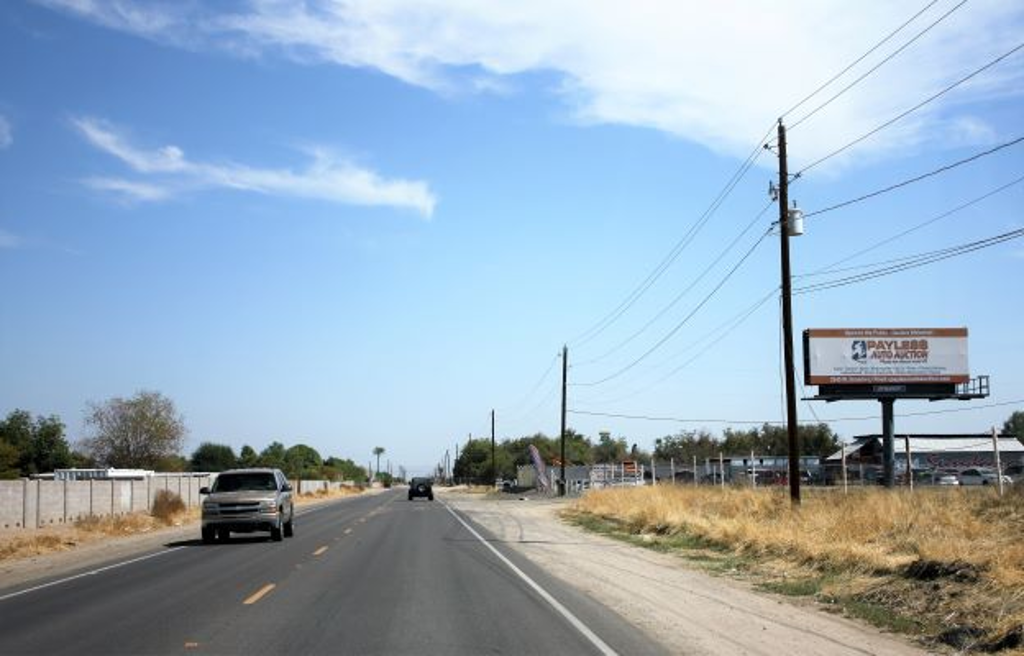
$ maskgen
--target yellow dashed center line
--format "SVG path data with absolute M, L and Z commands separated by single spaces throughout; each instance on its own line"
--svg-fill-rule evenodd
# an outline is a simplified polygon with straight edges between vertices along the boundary
M 259 601 L 276 587 L 276 584 L 271 583 L 266 585 L 249 597 L 242 603 L 245 605 L 252 605 Z
M 319 556 L 326 552 L 328 550 L 328 546 L 322 546 L 313 553 L 314 556 Z

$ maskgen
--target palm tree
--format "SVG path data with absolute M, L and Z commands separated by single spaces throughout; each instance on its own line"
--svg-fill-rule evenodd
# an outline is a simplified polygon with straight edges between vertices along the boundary
M 375 446 L 372 451 L 375 456 L 377 460 L 376 465 L 376 471 L 374 479 L 376 479 L 380 471 L 379 467 L 380 461 L 380 457 L 385 451 L 385 447 Z

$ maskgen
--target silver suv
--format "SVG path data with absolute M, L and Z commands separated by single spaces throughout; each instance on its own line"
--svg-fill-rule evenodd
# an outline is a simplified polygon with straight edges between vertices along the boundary
M 255 468 L 230 470 L 220 473 L 211 487 L 202 487 L 200 494 L 208 495 L 202 505 L 202 520 L 201 535 L 204 543 L 210 543 L 217 539 L 225 542 L 233 532 L 269 531 L 273 541 L 280 541 L 285 537 L 293 537 L 294 511 L 292 499 L 292 487 L 279 469 Z

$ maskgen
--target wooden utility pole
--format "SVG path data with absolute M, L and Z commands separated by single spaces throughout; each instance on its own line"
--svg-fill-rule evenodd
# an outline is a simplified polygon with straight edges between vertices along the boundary
M 564 345 L 562 356 L 562 391 L 561 414 L 561 444 L 560 455 L 561 459 L 560 468 L 560 473 L 559 496 L 565 496 L 566 492 L 566 450 L 565 446 L 566 434 L 567 402 L 567 385 L 568 351 L 567 346 Z
M 491 486 L 495 483 L 497 478 L 496 455 L 495 426 L 495 412 L 492 408 L 491 413 L 491 455 L 492 469 Z
M 798 424 L 794 366 L 790 260 L 788 204 L 788 171 L 785 128 L 780 118 L 778 126 L 779 170 L 779 222 L 781 250 L 782 304 L 784 343 L 785 377 L 787 415 L 789 482 L 791 502 L 795 505 L 800 505 L 800 455 L 798 435 Z

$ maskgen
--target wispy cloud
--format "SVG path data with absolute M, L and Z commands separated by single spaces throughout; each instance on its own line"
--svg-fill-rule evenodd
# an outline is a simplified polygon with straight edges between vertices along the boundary
M 219 3 L 140 4 L 126 0 L 43 0 L 47 4 L 100 25 L 191 48 L 221 49 L 242 56 L 284 55 L 293 59 L 376 69 L 408 83 L 440 91 L 507 92 L 511 76 L 538 71 L 557 73 L 563 80 L 556 92 L 581 122 L 616 123 L 655 128 L 723 152 L 745 155 L 761 132 L 791 104 L 847 64 L 912 13 L 906 4 L 880 0 L 852 3 L 845 0 L 794 0 L 784 3 L 685 3 L 644 0 L 626 4 L 612 0 L 520 0 L 509 4 L 457 0 L 309 0 L 301 3 L 278 0 L 248 0 L 227 10 Z M 792 135 L 794 164 L 820 155 L 868 130 L 1017 44 L 1024 24 L 1024 6 L 1017 0 L 991 0 L 963 7 Z M 930 140 L 945 145 L 943 125 L 957 120 L 957 112 L 975 102 L 1022 92 L 1024 72 L 1019 55 L 921 112 L 901 129 L 887 130 L 857 148 L 876 159 Z M 941 1 L 851 74 L 857 76 L 954 5 Z M 987 139 L 988 127 L 977 123 L 959 137 Z
M 10 147 L 13 142 L 13 133 L 11 125 L 7 118 L 0 114 L 0 149 L 4 149 Z
M 20 248 L 23 244 L 23 240 L 18 236 L 0 228 L 0 249 L 13 249 Z
M 113 193 L 128 201 L 157 201 L 169 198 L 172 194 L 170 190 L 161 186 L 118 178 L 97 177 L 83 179 L 84 185 L 97 190 Z
M 149 176 L 144 182 L 117 177 L 89 177 L 83 182 L 91 188 L 115 193 L 129 201 L 162 201 L 180 192 L 205 188 L 221 188 L 347 204 L 382 206 L 410 209 L 426 217 L 431 217 L 438 199 L 424 181 L 385 178 L 375 172 L 333 155 L 327 148 L 310 149 L 311 162 L 302 170 L 259 168 L 235 163 L 219 164 L 189 160 L 181 149 L 173 144 L 149 150 L 134 145 L 124 131 L 103 120 L 91 117 L 75 117 L 71 122 L 90 144 L 120 160 L 137 173 Z

